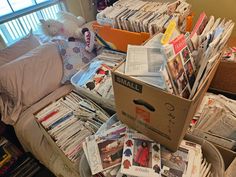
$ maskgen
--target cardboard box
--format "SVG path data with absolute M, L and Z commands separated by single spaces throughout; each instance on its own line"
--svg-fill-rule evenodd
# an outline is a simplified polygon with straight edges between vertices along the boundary
M 70 169 L 71 169 L 76 172 L 79 173 L 79 160 L 73 163 L 63 152 L 57 145 L 53 139 L 41 124 L 35 119 L 35 121 L 41 130 L 41 131 L 48 142 L 55 152 L 62 158 L 66 165 L 65 168 Z M 71 92 L 73 90 L 71 89 L 69 90 L 68 90 L 62 95 L 58 95 L 56 99 L 55 100 L 51 100 L 51 102 L 40 109 L 33 114 L 35 115 L 40 111 L 46 107 L 50 104 L 59 99 L 65 96 Z
M 37 124 L 41 130 L 44 136 L 47 140 L 50 145 L 51 145 L 53 149 L 62 159 L 65 163 L 66 164 L 65 167 L 67 170 L 72 170 L 77 173 L 78 173 L 78 177 L 79 177 L 79 168 L 80 160 L 83 154 L 84 154 L 83 150 L 81 151 L 80 152 L 80 158 L 79 158 L 74 162 L 71 161 L 64 153 L 59 147 L 54 140 L 47 131 L 42 125 L 40 122 L 39 123 L 35 117 L 35 120 Z M 51 101 L 51 102 L 35 112 L 34 115 L 35 115 L 42 110 L 55 101 L 64 97 L 68 94 L 73 91 L 76 92 L 71 88 L 71 89 L 66 91 L 63 95 L 57 95 L 57 98 L 52 100 Z M 105 114 L 108 116 L 108 114 L 101 108 L 95 103 L 93 101 L 89 100 L 91 102 L 99 109 Z M 80 94 L 78 95 L 82 97 L 82 98 L 86 99 L 88 98 Z
M 210 88 L 215 89 L 219 91 L 230 92 L 228 93 L 236 94 L 236 62 L 234 62 L 226 61 L 222 60 L 219 65 L 218 69 L 212 81 Z
M 149 39 L 150 35 L 149 33 L 143 32 L 137 33 L 139 32 L 133 32 L 119 29 L 113 28 L 109 26 L 104 26 L 100 25 L 97 23 L 93 23 L 93 27 L 94 31 L 98 34 L 97 39 L 99 43 L 107 47 L 118 51 L 127 52 L 128 43 L 129 44 L 136 45 L 140 45 L 144 43 L 145 41 Z
M 147 84 L 132 77 L 126 75 L 122 72 L 122 68 L 125 68 L 123 63 L 112 71 L 112 76 L 115 99 L 116 109 L 119 120 L 120 120 L 132 128 L 137 130 L 154 140 L 164 145 L 172 151 L 176 151 L 187 130 L 192 119 L 198 106 L 201 102 L 203 97 L 209 86 L 211 82 L 219 64 L 220 59 L 217 60 L 213 67 L 208 76 L 205 80 L 192 100 L 185 99 L 181 97 L 167 93 L 167 92 L 160 89 Z M 146 102 L 146 104 L 142 106 L 142 102 Z

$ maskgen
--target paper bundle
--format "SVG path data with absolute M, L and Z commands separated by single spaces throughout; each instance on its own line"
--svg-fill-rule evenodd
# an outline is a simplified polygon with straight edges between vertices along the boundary
M 225 147 L 234 150 L 236 149 L 236 101 L 234 100 L 229 99 L 222 95 L 218 95 L 207 93 L 204 98 L 194 118 L 196 123 L 192 125 L 192 129 L 193 133 L 199 136 L 207 138 L 208 140 Z
M 211 164 L 207 163 L 206 159 L 203 158 L 201 145 L 192 142 L 183 140 L 179 148 L 176 152 L 172 152 L 164 147 L 141 134 L 129 129 L 124 125 L 119 122 L 116 122 L 107 129 L 99 132 L 95 135 L 89 136 L 83 144 L 83 148 L 90 167 L 91 171 L 94 176 L 102 176 L 121 177 L 125 175 L 129 177 L 135 176 L 146 177 L 162 177 L 160 176 L 170 177 L 174 176 L 179 177 L 202 177 L 211 176 Z
M 92 62 L 82 69 L 72 78 L 72 83 L 76 86 L 74 87 L 79 87 L 85 89 L 91 93 L 100 97 L 101 98 L 106 99 L 112 101 L 114 101 L 114 95 L 112 85 L 111 70 L 116 66 L 123 60 L 125 59 L 126 55 L 122 53 L 114 51 L 108 50 L 103 50 L 103 52 L 95 58 Z
M 184 33 L 186 29 L 186 20 L 191 11 L 191 5 L 184 0 L 178 0 L 174 2 L 163 2 L 165 3 L 158 2 L 154 2 L 139 0 L 119 0 L 111 6 L 105 9 L 97 14 L 97 22 L 102 25 L 109 25 L 116 28 L 129 31 L 138 32 L 147 32 L 151 34 L 159 33 L 164 31 L 168 25 L 171 20 L 174 20 L 178 24 L 179 28 Z
M 82 144 L 87 136 L 94 134 L 100 127 L 108 118 L 107 114 L 101 109 L 88 100 L 81 97 L 77 94 L 75 92 L 71 92 L 63 98 L 59 99 L 60 100 L 54 102 L 39 112 L 35 115 L 36 119 L 45 129 L 58 146 L 69 159 L 73 162 L 77 161 L 81 157 L 82 149 Z

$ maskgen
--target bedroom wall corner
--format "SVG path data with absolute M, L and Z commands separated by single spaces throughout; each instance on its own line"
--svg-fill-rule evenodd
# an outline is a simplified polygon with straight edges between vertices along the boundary
M 77 16 L 81 16 L 85 18 L 87 22 L 95 20 L 96 14 L 96 9 L 94 3 L 93 5 L 93 0 L 64 0 L 65 3 L 67 7 L 70 12 Z
M 222 1 L 210 0 L 187 0 L 188 2 L 188 3 L 192 4 L 192 9 L 194 13 L 194 25 L 197 20 L 201 12 L 204 11 L 208 16 L 213 15 L 217 18 L 219 17 L 233 20 L 236 24 L 236 15 L 235 10 L 236 4 L 236 0 L 226 0 Z M 231 36 L 236 37 L 236 28 L 235 26 L 233 32 Z

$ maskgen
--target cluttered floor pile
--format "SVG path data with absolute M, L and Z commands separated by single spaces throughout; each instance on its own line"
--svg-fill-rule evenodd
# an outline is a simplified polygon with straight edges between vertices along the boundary
M 222 95 L 217 95 L 209 93 L 207 93 L 204 98 L 197 112 L 194 117 L 191 125 L 192 127 L 190 131 L 195 135 L 204 138 L 204 137 L 213 142 L 228 149 L 235 151 L 236 149 L 236 131 L 235 133 L 236 127 L 236 101 L 228 98 Z
M 191 13 L 191 5 L 183 0 L 163 3 L 138 0 L 132 1 L 120 0 L 97 14 L 97 23 L 101 25 L 108 25 L 117 30 L 123 30 L 135 33 L 149 33 L 151 37 L 141 45 L 127 45 L 127 54 L 116 51 L 114 45 L 105 40 L 101 41 L 107 48 L 92 60 L 86 63 L 76 74 L 71 77 L 71 83 L 75 86 L 76 90 L 48 106 L 36 114 L 37 121 L 50 136 L 64 154 L 73 162 L 79 161 L 84 152 L 93 176 L 100 177 L 104 176 L 121 177 L 127 176 L 158 177 L 162 176 L 169 177 L 213 177 L 217 171 L 205 156 L 204 151 L 204 145 L 188 140 L 182 140 L 186 132 L 197 107 L 205 93 L 215 72 L 224 48 L 235 24 L 230 20 L 218 18 L 201 13 L 199 18 L 192 32 L 187 32 L 188 26 L 188 18 Z M 236 113 L 235 102 L 222 96 L 215 96 L 207 94 L 192 122 L 189 132 L 201 137 L 208 136 L 216 141 L 219 136 L 230 139 L 231 143 L 224 142 L 229 148 L 235 147 L 235 117 Z M 88 98 L 103 106 L 117 112 L 118 119 L 108 126 L 103 126 L 110 116 Z M 101 40 L 101 36 L 96 34 L 97 39 Z M 174 152 L 166 148 L 177 150 Z M 144 94 L 148 89 L 148 93 Z M 125 122 L 129 119 L 133 120 Z
M 118 68 L 119 72 L 125 75 L 147 84 L 161 89 L 167 92 L 180 97 L 191 100 L 198 94 L 198 90 L 204 85 L 205 80 L 207 80 L 210 72 L 219 60 L 225 45 L 230 36 L 234 26 L 232 21 L 214 17 L 214 16 L 207 17 L 205 13 L 201 14 L 196 24 L 191 33 L 183 33 L 183 22 L 181 17 L 189 14 L 190 5 L 184 1 L 180 1 L 173 3 L 161 3 L 137 1 L 135 7 L 132 6 L 133 2 L 129 1 L 119 1 L 112 6 L 107 8 L 97 15 L 97 22 L 103 25 L 109 25 L 114 28 L 136 32 L 148 32 L 155 35 L 142 45 L 128 45 L 127 55 L 126 59 Z M 171 152 L 163 146 L 119 122 L 117 122 L 108 129 L 99 131 L 99 133 L 89 136 L 83 144 L 84 151 L 93 175 L 98 176 L 173 176 L 200 177 L 213 176 L 211 169 L 211 164 L 204 158 L 201 145 L 190 141 L 183 140 L 176 152 Z M 235 119 L 229 117 L 223 120 L 225 113 L 221 109 L 215 112 L 215 107 L 208 108 L 215 113 L 208 119 L 200 119 L 195 128 L 204 127 L 209 130 L 221 125 L 220 117 L 213 126 L 210 122 L 217 114 L 221 114 L 222 120 L 225 124 L 225 128 L 232 123 Z M 230 137 L 232 132 L 221 132 L 225 136 Z M 206 111 L 207 107 L 202 110 L 201 115 Z M 124 86 L 129 87 L 128 83 L 122 83 Z M 233 111 L 230 107 L 226 112 L 231 112 Z M 232 121 L 228 123 L 224 121 Z
M 109 176 L 123 177 L 124 176 L 146 176 L 150 177 L 167 176 L 186 176 L 190 177 L 203 176 L 211 176 L 211 164 L 207 162 L 202 153 L 202 148 L 199 144 L 189 141 L 183 140 L 180 146 L 176 152 L 171 152 L 163 146 L 157 143 L 143 135 L 129 128 L 120 122 L 113 118 L 111 118 L 116 120 L 111 124 L 105 128 L 102 127 L 96 135 L 92 135 L 86 138 L 86 140 L 83 144 L 84 151 L 93 175 L 98 177 Z

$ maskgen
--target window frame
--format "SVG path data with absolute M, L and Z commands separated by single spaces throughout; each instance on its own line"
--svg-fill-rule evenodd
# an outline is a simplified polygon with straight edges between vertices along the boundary
M 17 11 L 13 11 L 13 8 L 12 11 L 14 12 L 1 16 L 0 19 L 0 24 L 13 20 L 16 18 L 32 13 L 32 12 L 40 10 L 48 6 L 49 6 L 63 2 L 62 0 L 51 0 L 49 1 L 48 1 L 40 3 L 34 5 Z M 61 8 L 63 9 L 62 6 Z

